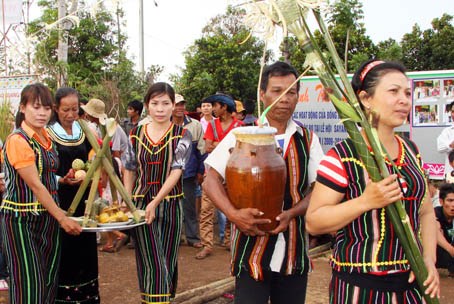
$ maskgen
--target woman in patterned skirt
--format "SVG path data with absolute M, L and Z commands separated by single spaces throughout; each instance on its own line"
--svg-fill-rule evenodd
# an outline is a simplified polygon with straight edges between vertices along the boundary
M 54 122 L 48 127 L 48 133 L 55 143 L 60 160 L 60 164 L 57 170 L 58 184 L 58 193 L 61 209 L 67 210 L 77 192 L 82 181 L 74 179 L 70 172 L 73 160 L 78 159 L 86 162 L 91 147 L 82 129 L 77 121 L 79 109 L 79 94 L 75 89 L 66 87 L 58 89 L 55 95 L 56 104 L 55 109 Z M 60 262 L 58 291 L 56 303 L 79 303 L 83 304 L 100 303 L 98 277 L 98 263 L 96 233 L 83 233 L 77 237 L 63 232 L 62 237 L 61 264 Z M 74 216 L 80 216 L 84 215 L 85 206 L 84 202 L 88 197 L 88 189 L 75 210 Z
M 306 226 L 309 233 L 318 234 L 336 232 L 333 256 L 330 261 L 333 271 L 330 289 L 330 303 L 423 303 L 422 292 L 415 281 L 401 244 L 398 240 L 385 207 L 399 199 L 403 201 L 412 228 L 422 252 L 428 275 L 424 283 L 431 297 L 439 297 L 439 277 L 435 267 L 436 251 L 436 229 L 434 213 L 430 199 L 427 195 L 425 179 L 422 169 L 422 162 L 417 148 L 413 142 L 394 133 L 394 129 L 406 121 L 411 109 L 411 89 L 403 67 L 395 63 L 372 60 L 363 64 L 353 77 L 352 85 L 366 114 L 376 113 L 378 117 L 377 131 L 380 140 L 397 166 L 395 171 L 386 159 L 391 175 L 377 183 L 369 181 L 367 172 L 350 139 L 339 142 L 327 154 L 320 164 L 316 182 L 306 217 Z
M 182 224 L 182 212 L 181 201 L 183 197 L 182 184 L 182 174 L 191 152 L 191 135 L 182 127 L 171 123 L 171 117 L 175 102 L 175 93 L 172 87 L 166 83 L 155 83 L 149 88 L 144 100 L 149 112 L 151 122 L 137 127 L 132 130 L 130 135 L 131 149 L 127 163 L 124 178 L 126 190 L 131 193 L 134 204 L 138 209 L 145 210 L 146 225 L 139 226 L 132 231 L 135 241 L 137 267 L 142 303 L 169 303 L 175 294 L 177 279 L 177 260 Z
M 0 209 L 0 228 L 4 253 L 10 273 L 9 292 L 10 303 L 54 303 L 57 290 L 57 281 L 60 256 L 60 235 L 59 224 L 68 234 L 77 235 L 82 231 L 80 225 L 67 217 L 62 209 L 58 207 L 56 178 L 55 173 L 59 164 L 58 156 L 54 145 L 48 135 L 45 128 L 52 114 L 53 98 L 48 88 L 38 83 L 26 86 L 21 93 L 21 98 L 16 119 L 16 129 L 7 139 L 3 150 L 5 179 L 5 191 Z

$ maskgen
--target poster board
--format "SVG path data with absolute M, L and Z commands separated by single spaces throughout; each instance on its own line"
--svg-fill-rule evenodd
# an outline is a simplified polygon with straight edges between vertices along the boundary
M 0 104 L 3 104 L 5 102 L 9 102 L 11 106 L 12 113 L 16 113 L 20 100 L 20 95 L 22 90 L 26 85 L 31 84 L 37 81 L 38 77 L 37 75 L 24 75 L 20 76 L 8 76 L 0 77 Z
M 408 122 L 396 130 L 400 134 L 408 137 L 416 143 L 424 161 L 424 167 L 429 173 L 431 178 L 442 179 L 444 170 L 444 154 L 437 151 L 436 139 L 443 129 L 454 123 L 449 106 L 454 100 L 454 70 L 439 71 L 407 72 L 412 90 L 412 108 Z M 299 100 L 292 118 L 298 121 L 318 135 L 322 148 L 325 153 L 337 142 L 348 136 L 340 120 L 334 107 L 325 94 L 323 86 L 317 76 L 309 76 L 301 78 Z

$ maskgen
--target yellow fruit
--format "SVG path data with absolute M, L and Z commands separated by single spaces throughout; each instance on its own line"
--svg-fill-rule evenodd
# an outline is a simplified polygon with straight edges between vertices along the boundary
M 110 218 L 108 214 L 106 213 L 101 213 L 98 218 L 99 223 L 103 224 L 104 223 L 108 223 Z
M 128 221 L 128 217 L 123 211 L 119 211 L 116 213 L 117 221 L 119 222 L 123 222 Z

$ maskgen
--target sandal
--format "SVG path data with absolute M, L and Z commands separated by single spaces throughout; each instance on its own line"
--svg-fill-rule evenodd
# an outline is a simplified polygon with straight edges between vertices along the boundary
M 208 248 L 204 247 L 206 248 L 204 248 L 196 254 L 195 258 L 199 260 L 205 259 L 206 258 L 212 254 L 212 250 Z
M 99 251 L 103 252 L 112 253 L 116 252 L 116 249 L 112 246 L 114 245 L 105 245 L 99 249 L 101 250 Z
M 123 236 L 117 238 L 114 243 L 114 247 L 116 251 L 120 250 L 122 246 L 124 246 L 129 240 L 129 236 L 125 234 L 121 235 Z
M 203 246 L 201 242 L 196 242 L 194 243 L 188 242 L 188 246 L 196 248 L 200 249 L 198 248 L 203 248 Z

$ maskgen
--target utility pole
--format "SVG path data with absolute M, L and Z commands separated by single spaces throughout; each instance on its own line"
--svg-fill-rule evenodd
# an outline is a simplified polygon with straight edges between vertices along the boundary
M 58 26 L 59 30 L 59 37 L 57 54 L 60 65 L 60 70 L 58 78 L 58 87 L 67 86 L 67 67 L 66 67 L 68 59 L 68 32 L 73 26 L 72 22 L 68 20 L 62 20 L 68 16 L 66 4 L 66 0 L 58 0 L 58 18 L 59 22 Z M 77 10 L 78 0 L 71 0 L 71 7 L 68 14 L 74 14 Z
M 58 27 L 59 31 L 59 35 L 57 55 L 58 61 L 60 64 L 60 68 L 58 78 L 58 86 L 61 87 L 66 86 L 67 70 L 66 68 L 68 52 L 68 44 L 67 33 L 65 27 L 65 22 L 59 22 Z M 66 0 L 58 0 L 58 20 L 61 20 L 66 17 L 67 13 L 66 4 Z
M 28 28 L 30 20 L 30 8 L 31 4 L 29 0 L 27 0 L 26 3 L 26 13 L 25 28 L 25 32 L 27 35 L 28 37 Z M 31 51 L 29 47 L 26 51 L 27 59 L 27 71 L 30 76 L 31 73 Z
M 2 35 L 2 42 L 4 43 L 4 47 L 5 67 L 5 75 L 8 75 L 8 70 L 7 51 L 7 33 L 9 29 L 9 26 L 7 30 L 6 28 L 6 24 L 5 5 L 4 0 L 2 0 L 1 7 L 2 21 L 2 30 L 3 28 Z
M 143 0 L 139 0 L 139 65 L 140 73 L 143 77 L 145 76 L 144 61 L 144 30 L 143 9 Z

